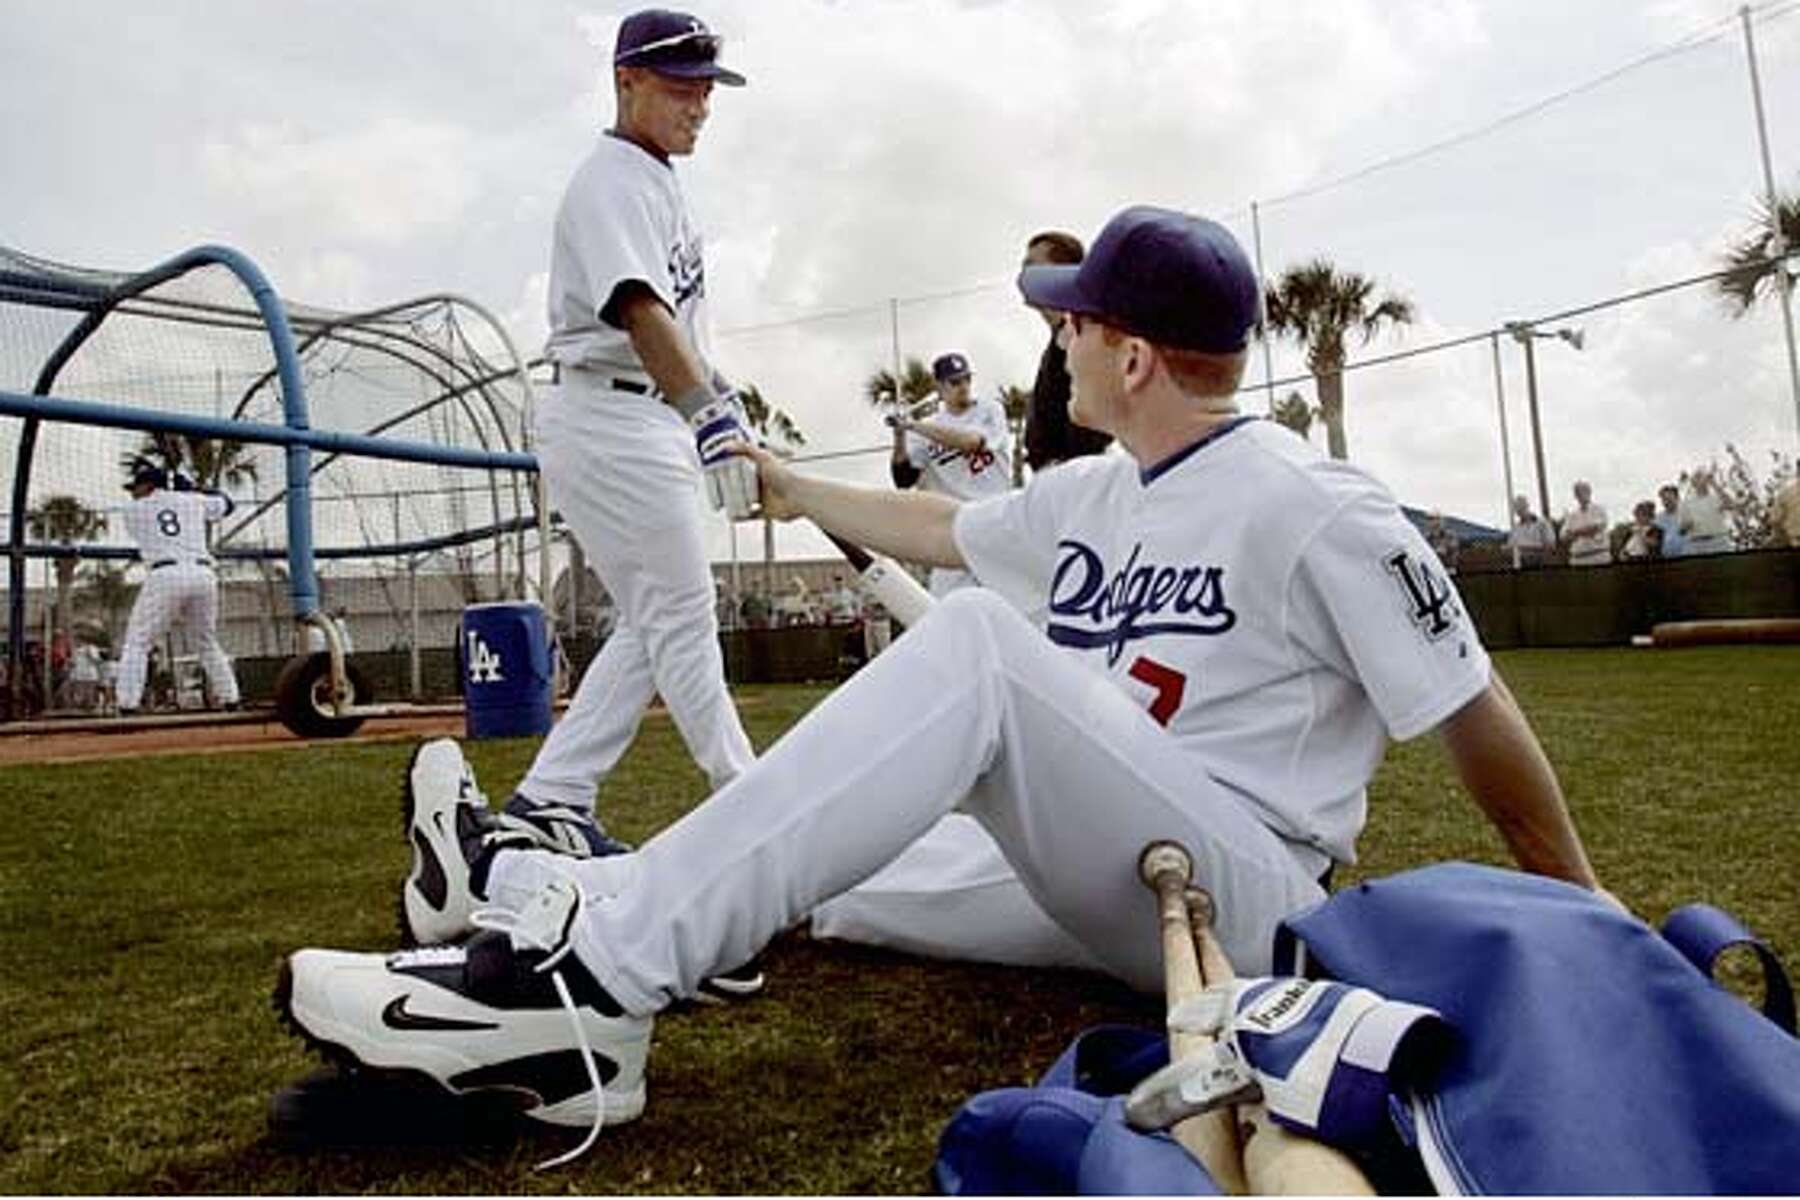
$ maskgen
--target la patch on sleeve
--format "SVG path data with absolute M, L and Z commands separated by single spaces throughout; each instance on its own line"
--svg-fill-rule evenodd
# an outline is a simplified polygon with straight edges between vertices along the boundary
M 1392 551 L 1382 559 L 1383 565 L 1396 584 L 1409 619 L 1428 641 L 1435 642 L 1456 629 L 1462 615 L 1455 593 L 1434 561 L 1429 563 L 1406 547 Z

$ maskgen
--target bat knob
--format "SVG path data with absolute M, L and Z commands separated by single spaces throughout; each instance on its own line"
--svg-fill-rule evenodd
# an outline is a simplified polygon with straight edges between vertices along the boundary
M 1184 890 L 1184 899 L 1189 915 L 1190 922 L 1198 926 L 1211 927 L 1216 922 L 1217 910 L 1211 893 L 1204 888 L 1196 886 L 1190 886 Z
M 1193 863 L 1190 855 L 1182 845 L 1170 840 L 1158 840 L 1148 844 L 1141 853 L 1138 866 L 1140 877 L 1146 885 L 1155 888 L 1159 877 L 1171 872 L 1176 873 L 1184 884 L 1192 878 Z

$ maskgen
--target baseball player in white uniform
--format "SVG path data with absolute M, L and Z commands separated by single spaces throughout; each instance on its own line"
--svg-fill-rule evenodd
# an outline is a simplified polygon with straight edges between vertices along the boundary
M 974 502 L 805 477 L 756 448 L 764 512 L 778 520 L 806 515 L 837 535 L 899 558 L 973 570 L 986 587 L 961 589 L 800 721 L 749 770 L 632 854 L 588 861 L 498 846 L 479 837 L 480 795 L 453 741 L 427 743 L 412 764 L 415 838 L 453 820 L 465 830 L 447 878 L 451 909 L 498 908 L 463 947 L 389 956 L 305 950 L 290 957 L 278 996 L 297 1027 L 369 1064 L 426 1071 L 455 1091 L 502 1078 L 517 1085 L 543 1054 L 569 1052 L 571 1022 L 607 1065 L 606 1079 L 539 1089 L 535 1117 L 570 1124 L 638 1115 L 652 1016 L 721 964 L 740 960 L 818 904 L 874 873 L 959 803 L 996 839 L 1033 902 L 1109 972 L 1149 992 L 1161 989 L 1159 949 L 1135 866 L 1147 841 L 1174 837 L 1192 850 L 1198 878 L 1218 899 L 1220 941 L 1246 976 L 1268 971 L 1276 922 L 1322 897 L 1321 873 L 1352 857 L 1365 814 L 1365 788 L 1389 740 L 1437 730 L 1468 789 L 1524 867 L 1598 888 L 1550 765 L 1484 651 L 1451 583 L 1385 487 L 1352 465 L 1328 460 L 1279 426 L 1238 414 L 1235 396 L 1258 306 L 1256 273 L 1224 227 L 1183 213 L 1139 206 L 1112 219 L 1081 266 L 1028 268 L 1019 279 L 1028 301 L 1063 313 L 1075 420 L 1115 435 L 1125 453 L 1081 460 L 1040 475 L 1025 488 Z M 464 1026 L 455 1034 L 382 1020 L 402 996 L 410 1009 Z M 1034 595 L 1048 605 L 1047 629 L 1021 616 Z M 553 976 L 572 996 L 560 1005 L 545 979 Z
M 616 626 L 579 685 L 569 709 L 547 738 L 507 811 L 570 852 L 605 853 L 615 848 L 593 818 L 597 788 L 627 750 L 649 701 L 660 693 L 693 758 L 717 788 L 744 771 L 754 755 L 727 690 L 696 494 L 704 470 L 714 505 L 746 517 L 756 501 L 753 468 L 719 450 L 719 443 L 744 434 L 734 393 L 711 369 L 703 245 L 671 160 L 692 152 L 708 111 L 713 84 L 743 85 L 743 77 L 717 64 L 719 40 L 695 17 L 653 9 L 629 16 L 620 27 L 614 58 L 618 118 L 575 173 L 556 216 L 550 279 L 548 358 L 558 366 L 559 381 L 536 410 L 536 446 L 552 502 L 568 522 L 616 603 Z
M 949 351 L 934 360 L 932 370 L 941 405 L 930 419 L 916 420 L 902 412 L 887 419 L 893 431 L 892 470 L 895 483 L 902 488 L 914 487 L 960 500 L 973 500 L 1003 492 L 1011 486 L 1013 444 L 1004 408 L 996 398 L 974 396 L 972 371 L 964 354 Z M 935 567 L 928 582 L 932 595 L 939 598 L 958 588 L 975 585 L 974 575 L 964 569 Z
M 208 546 L 207 525 L 230 514 L 234 503 L 220 491 L 170 490 L 166 472 L 145 459 L 136 459 L 126 486 L 133 496 L 123 512 L 125 528 L 136 543 L 148 573 L 134 603 L 125 633 L 116 690 L 118 712 L 123 716 L 135 715 L 141 704 L 150 647 L 174 622 L 184 623 L 200 642 L 200 660 L 215 705 L 235 708 L 241 700 L 231 661 L 217 638 L 218 589 Z

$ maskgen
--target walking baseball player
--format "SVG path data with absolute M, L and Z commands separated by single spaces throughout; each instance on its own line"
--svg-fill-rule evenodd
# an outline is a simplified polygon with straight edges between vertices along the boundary
M 617 117 L 571 180 L 556 217 L 551 263 L 547 357 L 558 366 L 559 381 L 536 411 L 536 445 L 552 501 L 567 521 L 616 602 L 617 626 L 587 670 L 566 714 L 550 733 L 508 807 L 515 826 L 571 853 L 606 853 L 616 849 L 593 817 L 597 788 L 629 747 L 647 704 L 660 692 L 690 753 L 717 788 L 746 770 L 754 755 L 727 690 L 695 491 L 704 476 L 712 502 L 736 519 L 749 515 L 755 501 L 754 471 L 719 447 L 744 432 L 735 395 L 708 364 L 709 332 L 703 246 L 671 160 L 694 152 L 715 84 L 742 86 L 744 78 L 717 63 L 720 42 L 698 18 L 659 9 L 628 15 L 618 33 L 613 60 Z
M 218 589 L 207 540 L 207 524 L 229 515 L 234 504 L 223 492 L 168 488 L 168 474 L 147 459 L 134 459 L 126 487 L 133 497 L 124 510 L 124 525 L 138 547 L 148 573 L 135 601 L 126 627 L 116 688 L 118 715 L 135 716 L 141 706 L 151 644 L 176 622 L 184 623 L 199 641 L 201 663 L 214 704 L 227 709 L 238 707 L 240 695 L 232 664 L 217 637 Z
M 426 743 L 411 763 L 412 831 L 442 871 L 445 910 L 482 929 L 460 947 L 389 956 L 303 949 L 287 961 L 277 998 L 298 1030 L 367 1064 L 428 1072 L 453 1092 L 503 1084 L 533 1089 L 537 1119 L 570 1124 L 631 1119 L 644 1109 L 643 1069 L 654 1014 L 831 897 L 871 875 L 959 803 L 993 835 L 1036 905 L 1112 974 L 1147 992 L 1162 986 L 1158 935 L 1143 916 L 1138 852 L 1160 837 L 1182 842 L 1218 903 L 1218 940 L 1244 975 L 1268 973 L 1277 921 L 1322 897 L 1321 875 L 1354 856 L 1369 781 L 1389 741 L 1437 730 L 1467 789 L 1524 868 L 1598 888 L 1551 767 L 1479 641 L 1452 584 L 1384 486 L 1354 466 L 1328 460 L 1278 425 L 1239 414 L 1234 398 L 1258 305 L 1256 273 L 1224 227 L 1180 212 L 1136 206 L 1110 220 L 1081 266 L 1027 268 L 1019 280 L 1028 301 L 1063 313 L 1075 420 L 1115 435 L 1125 452 L 1064 464 L 1017 490 L 974 502 L 805 477 L 757 448 L 739 451 L 759 467 L 763 510 L 776 520 L 807 516 L 838 536 L 900 558 L 973 570 L 986 586 L 959 590 L 804 718 L 746 772 L 632 854 L 577 861 L 489 841 L 490 815 L 454 742 Z M 1048 597 L 1049 626 L 1038 629 L 991 588 Z M 571 1024 L 600 1061 L 585 1081 L 549 1067 L 578 1064 Z
M 918 486 L 927 491 L 962 500 L 973 500 L 1003 492 L 1011 486 L 1013 443 L 1004 408 L 997 399 L 973 395 L 973 375 L 965 355 L 951 351 L 934 359 L 932 370 L 941 404 L 933 418 L 918 421 L 902 411 L 887 419 L 893 431 L 892 470 L 895 483 L 902 488 Z M 941 597 L 958 588 L 975 585 L 975 578 L 965 569 L 934 567 L 929 583 L 932 596 Z

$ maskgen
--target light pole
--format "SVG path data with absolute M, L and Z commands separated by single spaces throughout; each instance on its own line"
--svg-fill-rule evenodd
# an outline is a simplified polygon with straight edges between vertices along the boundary
M 1528 408 L 1540 504 L 1540 518 L 1546 521 L 1550 520 L 1550 502 L 1541 431 L 1533 344 L 1536 339 L 1563 340 L 1579 351 L 1584 347 L 1584 335 L 1581 330 L 1567 327 L 1551 331 L 1539 331 L 1531 323 L 1515 321 L 1506 324 L 1505 329 L 1524 349 L 1527 380 Z

